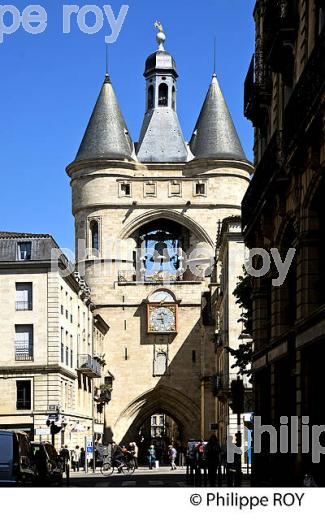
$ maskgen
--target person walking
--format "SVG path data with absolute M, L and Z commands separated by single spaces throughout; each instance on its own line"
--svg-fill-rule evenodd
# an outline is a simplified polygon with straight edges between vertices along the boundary
M 147 452 L 147 458 L 150 471 L 155 465 L 156 457 L 156 453 L 154 445 L 151 445 Z
M 82 469 L 85 469 L 85 457 L 86 459 L 85 449 L 82 447 L 80 450 L 80 460 L 79 464 Z
M 220 445 L 217 438 L 215 434 L 212 434 L 207 444 L 205 452 L 207 462 L 208 474 L 209 485 L 212 487 L 216 485 L 217 472 L 219 476 L 220 468 Z
M 170 445 L 168 448 L 168 456 L 171 467 L 171 470 L 176 470 L 177 468 L 175 461 L 175 460 L 177 456 L 177 451 L 173 445 Z
M 80 461 L 81 453 L 80 448 L 78 445 L 75 447 L 74 454 L 74 471 L 78 470 L 77 471 L 79 472 L 80 465 Z
M 130 445 L 130 451 L 132 455 L 134 463 L 135 470 L 136 469 L 138 469 L 138 452 L 139 450 L 137 445 L 136 442 L 131 442 Z

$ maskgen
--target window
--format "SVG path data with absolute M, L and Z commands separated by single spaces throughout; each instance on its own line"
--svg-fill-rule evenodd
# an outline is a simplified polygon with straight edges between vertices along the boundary
M 155 425 L 153 426 L 157 425 L 157 417 L 156 416 L 152 416 L 152 425 Z
M 64 363 L 64 330 L 61 326 L 61 362 Z
M 170 183 L 169 188 L 169 196 L 181 196 L 181 184 L 179 181 L 175 180 L 174 180 Z
M 159 97 L 158 102 L 159 106 L 163 106 L 167 107 L 168 105 L 168 85 L 165 83 L 161 83 L 159 87 Z
M 192 362 L 195 363 L 196 363 L 196 350 L 192 350 Z
M 31 381 L 29 380 L 17 380 L 16 383 L 16 409 L 19 410 L 30 410 L 31 408 Z
M 161 376 L 165 374 L 167 369 L 167 354 L 164 352 L 158 352 L 155 357 L 154 362 L 154 376 Z
M 126 182 L 122 182 L 124 183 L 120 183 L 120 195 L 121 197 L 126 196 L 131 196 L 131 184 Z
M 172 91 L 172 106 L 173 110 L 176 110 L 176 91 L 175 86 L 173 86 Z
M 97 251 L 99 250 L 99 226 L 98 221 L 94 220 L 93 219 L 90 223 L 90 238 L 91 248 Z
M 156 183 L 152 181 L 149 181 L 144 184 L 144 196 L 147 197 L 155 197 L 156 195 Z
M 194 194 L 198 196 L 199 195 L 206 195 L 206 184 L 204 182 L 200 181 L 195 183 L 195 192 Z
M 18 361 L 28 361 L 33 360 L 33 325 L 15 325 L 15 359 Z
M 72 369 L 73 365 L 73 351 L 71 348 L 70 353 L 70 366 Z
M 66 347 L 66 354 L 65 363 L 68 367 L 69 363 L 69 349 L 70 348 Z
M 148 110 L 152 109 L 154 106 L 154 86 L 152 85 L 150 85 L 148 89 Z
M 31 242 L 21 242 L 19 243 L 18 244 L 18 259 L 23 261 L 30 260 L 31 260 Z
M 16 311 L 32 310 L 32 283 L 16 283 Z

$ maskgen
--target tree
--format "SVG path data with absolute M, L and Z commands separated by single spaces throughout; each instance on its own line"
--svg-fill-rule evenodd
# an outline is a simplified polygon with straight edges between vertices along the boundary
M 242 310 L 241 318 L 237 321 L 243 326 L 240 338 L 242 339 L 246 336 L 247 340 L 239 345 L 239 347 L 235 349 L 228 347 L 227 349 L 231 355 L 235 358 L 235 362 L 232 366 L 232 368 L 238 368 L 241 375 L 252 375 L 251 366 L 253 347 L 253 343 L 251 339 L 252 335 L 252 277 L 247 272 L 243 265 L 243 275 L 238 277 L 239 280 L 233 293 L 236 298 L 236 302 Z

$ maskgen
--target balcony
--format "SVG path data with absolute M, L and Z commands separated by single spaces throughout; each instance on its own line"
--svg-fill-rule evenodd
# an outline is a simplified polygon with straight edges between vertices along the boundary
M 106 404 L 111 400 L 111 389 L 107 387 L 104 385 L 103 384 L 100 388 L 96 388 L 94 399 L 97 403 L 101 403 Z
M 254 215 L 259 208 L 261 203 L 266 200 L 266 192 L 276 177 L 282 180 L 285 179 L 283 168 L 284 159 L 283 156 L 283 145 L 282 132 L 278 131 L 275 131 L 268 144 L 260 161 L 257 166 L 253 177 L 242 202 L 242 223 L 244 230 L 252 219 Z
M 325 88 L 325 27 L 324 27 L 316 42 L 315 46 L 303 71 L 291 95 L 284 112 L 284 146 L 287 151 L 292 144 L 298 143 L 305 138 L 305 129 L 309 128 L 309 124 L 315 114 L 320 113 L 319 107 Z
M 25 301 L 16 301 L 15 307 L 16 309 L 16 311 L 25 311 L 32 310 L 32 302 L 27 300 Z
M 272 83 L 269 69 L 264 62 L 261 40 L 259 39 L 256 44 L 256 51 L 252 58 L 245 81 L 244 88 L 244 114 L 247 119 L 251 120 L 254 126 L 260 127 L 263 120 L 263 111 L 267 108 L 271 101 L 272 91 Z
M 298 22 L 297 3 L 290 0 L 266 0 L 265 11 L 263 25 L 264 47 L 265 60 L 272 68 L 276 72 L 283 72 L 292 60 L 292 47 L 296 39 L 298 28 Z
M 146 271 L 143 275 L 137 274 L 135 270 L 131 270 L 127 271 L 118 271 L 118 283 L 121 284 L 138 283 L 136 284 L 150 283 L 154 284 L 169 283 L 196 282 L 202 282 L 205 278 L 204 273 L 193 274 L 190 270 L 186 270 L 183 274 L 178 275 L 178 274 L 166 271 L 152 272 Z
M 80 354 L 78 357 L 78 366 L 77 370 L 83 374 L 86 375 L 91 378 L 100 378 L 101 376 L 101 366 L 91 355 L 87 354 Z
M 32 343 L 28 341 L 15 341 L 15 360 L 18 361 L 33 361 L 33 343 Z

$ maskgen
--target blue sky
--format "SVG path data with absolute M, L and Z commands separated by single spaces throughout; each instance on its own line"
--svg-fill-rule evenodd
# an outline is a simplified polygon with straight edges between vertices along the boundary
M 0 165 L 1 185 L 0 230 L 51 233 L 61 246 L 73 248 L 74 244 L 69 180 L 65 172 L 65 166 L 74 159 L 102 83 L 105 71 L 105 36 L 111 32 L 106 19 L 102 31 L 92 35 L 83 34 L 77 26 L 76 18 L 72 17 L 71 34 L 62 34 L 62 6 L 73 1 L 39 1 L 48 14 L 48 23 L 45 33 L 31 36 L 21 28 L 14 34 L 5 36 L 0 48 L 1 79 L 0 86 Z M 143 74 L 145 58 L 156 49 L 154 20 L 162 20 L 167 35 L 166 48 L 175 58 L 179 74 L 178 89 L 178 112 L 185 138 L 190 138 L 211 78 L 213 58 L 213 40 L 216 35 L 217 61 L 217 75 L 248 158 L 252 160 L 253 133 L 251 125 L 243 116 L 243 84 L 254 47 L 254 27 L 252 14 L 255 0 L 128 0 L 129 10 L 117 42 L 109 46 L 110 75 L 133 140 L 137 141 L 143 117 L 145 86 Z M 75 1 L 79 6 L 95 4 L 100 7 L 110 3 L 116 16 L 123 2 L 117 1 Z M 9 2 L 22 11 L 30 2 L 16 0 Z

